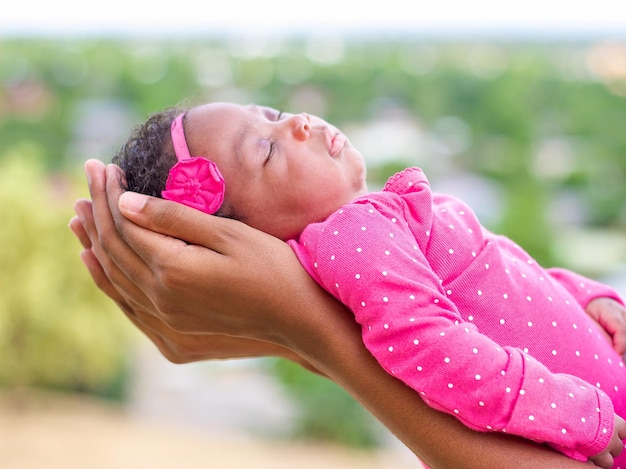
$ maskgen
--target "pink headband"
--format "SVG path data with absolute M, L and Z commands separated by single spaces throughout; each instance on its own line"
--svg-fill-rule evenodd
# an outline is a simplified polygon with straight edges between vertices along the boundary
M 174 149 L 178 162 L 170 169 L 165 189 L 161 195 L 165 199 L 181 203 L 209 214 L 213 214 L 217 212 L 223 203 L 225 191 L 225 183 L 223 177 L 216 164 L 204 157 L 191 157 L 184 134 L 183 122 L 184 112 L 175 118 L 171 125 L 171 136 Z

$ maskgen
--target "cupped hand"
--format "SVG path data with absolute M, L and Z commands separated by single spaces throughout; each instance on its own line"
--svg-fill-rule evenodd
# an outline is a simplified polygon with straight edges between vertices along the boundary
M 176 363 L 218 358 L 235 358 L 247 356 L 281 356 L 298 362 L 312 371 L 317 371 L 296 353 L 276 341 L 279 322 L 285 327 L 290 338 L 297 322 L 288 312 L 297 310 L 294 303 L 308 297 L 297 292 L 307 289 L 310 297 L 312 281 L 302 269 L 288 246 L 281 241 L 236 222 L 206 215 L 178 204 L 150 198 L 143 208 L 137 211 L 126 208 L 126 213 L 149 226 L 143 228 L 126 219 L 118 210 L 118 200 L 123 192 L 119 184 L 122 175 L 116 167 L 107 168 L 99 161 L 88 161 L 86 167 L 92 201 L 82 200 L 75 204 L 77 217 L 70 221 L 70 227 L 84 247 L 81 256 L 96 285 L 120 307 L 133 323 L 153 341 L 164 356 Z M 209 243 L 209 248 L 191 244 L 195 242 Z M 154 232 L 150 228 L 185 240 Z M 314 284 L 313 291 L 320 289 Z

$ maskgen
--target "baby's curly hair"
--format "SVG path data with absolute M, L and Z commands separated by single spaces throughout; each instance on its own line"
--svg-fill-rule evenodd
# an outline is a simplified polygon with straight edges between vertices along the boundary
M 165 188 L 170 169 L 175 165 L 177 161 L 170 135 L 171 124 L 178 114 L 186 112 L 186 108 L 176 107 L 171 107 L 150 116 L 144 123 L 134 127 L 128 139 L 115 155 L 112 162 L 120 167 L 125 175 L 125 181 L 121 181 L 122 189 L 157 197 L 161 197 L 161 193 Z

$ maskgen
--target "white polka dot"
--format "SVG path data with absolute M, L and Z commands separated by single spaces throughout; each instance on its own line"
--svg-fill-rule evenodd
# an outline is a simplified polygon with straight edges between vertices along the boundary
M 532 298 L 530 296 L 528 296 L 526 297 L 527 301 L 530 301 L 528 302 L 532 301 Z
M 444 360 L 445 363 L 450 363 L 450 359 L 449 357 L 445 357 Z
M 536 418 L 532 415 L 529 415 L 528 419 L 531 421 L 534 421 L 535 419 Z
M 529 326 L 527 327 L 532 327 L 533 325 L 534 324 L 530 321 L 528 321 L 527 325 Z
M 390 220 L 394 223 L 398 222 L 397 221 L 395 217 L 394 217 Z
M 385 256 L 386 254 L 387 256 L 391 254 L 390 253 L 387 249 L 385 252 Z
M 387 276 L 388 274 L 388 272 L 387 271 L 383 271 L 381 272 L 383 276 Z
M 361 251 L 362 253 L 362 248 L 360 247 L 359 247 L 355 250 L 360 253 Z
M 389 346 L 388 349 L 389 352 L 393 352 L 394 349 L 393 346 Z
M 383 302 L 388 302 L 389 301 L 388 297 L 383 297 Z
M 499 323 L 502 325 L 506 324 L 505 323 L 505 320 L 504 319 L 500 319 Z
M 503 296 L 504 299 L 508 299 L 509 295 L 506 293 L 504 293 Z
M 472 350 L 474 354 L 477 354 L 478 353 L 478 349 L 477 348 L 473 348 L 473 350 Z
M 415 298 L 415 296 L 411 294 L 410 296 L 409 294 L 409 299 L 414 300 Z
M 556 407 L 556 403 L 552 403 L 550 404 L 551 408 L 556 409 L 557 405 Z
M 477 381 L 481 379 L 481 375 L 480 374 L 476 374 L 475 376 L 475 380 L 477 380 Z
M 335 260 L 335 255 L 332 255 L 330 259 L 333 260 Z
M 485 264 L 485 269 L 489 270 L 488 269 L 490 268 L 489 264 Z
M 417 371 L 421 371 L 419 372 L 423 371 L 423 367 L 422 366 L 418 366 L 416 367 Z
M 414 345 L 419 345 L 419 343 L 420 343 L 418 339 L 415 339 L 413 342 Z
M 362 231 L 366 231 L 367 228 L 364 226 L 362 226 L 361 229 Z
M 479 401 L 479 406 L 484 407 L 485 403 L 483 401 Z
M 356 274 L 355 277 L 356 279 L 360 279 L 361 278 L 360 274 Z
M 364 301 L 362 301 L 361 304 L 362 307 L 365 307 L 366 306 L 366 302 Z
M 556 356 L 557 355 L 557 351 L 556 350 L 552 350 L 552 352 L 551 352 L 553 356 Z
M 448 251 L 451 255 L 452 254 L 454 253 L 454 250 L 450 248 Z
M 389 324 L 385 323 L 383 326 L 384 329 L 389 329 L 390 325 L 389 327 Z
M 483 292 L 480 290 L 477 291 L 478 296 L 482 296 Z
M 451 383 L 448 383 L 448 388 L 451 389 L 455 386 Z

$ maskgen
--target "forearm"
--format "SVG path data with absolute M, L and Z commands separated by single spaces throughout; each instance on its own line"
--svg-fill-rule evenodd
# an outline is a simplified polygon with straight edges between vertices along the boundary
M 415 392 L 384 371 L 364 347 L 356 323 L 341 305 L 329 299 L 325 300 L 325 311 L 335 318 L 321 312 L 319 308 L 305 314 L 316 318 L 317 324 L 306 333 L 293 346 L 309 361 L 345 389 L 384 424 L 394 434 L 426 463 L 434 469 L 446 468 L 483 469 L 487 468 L 570 469 L 588 467 L 583 464 L 567 458 L 545 447 L 501 434 L 475 432 L 464 426 L 454 418 L 428 407 Z M 310 302 L 319 306 L 320 297 Z

